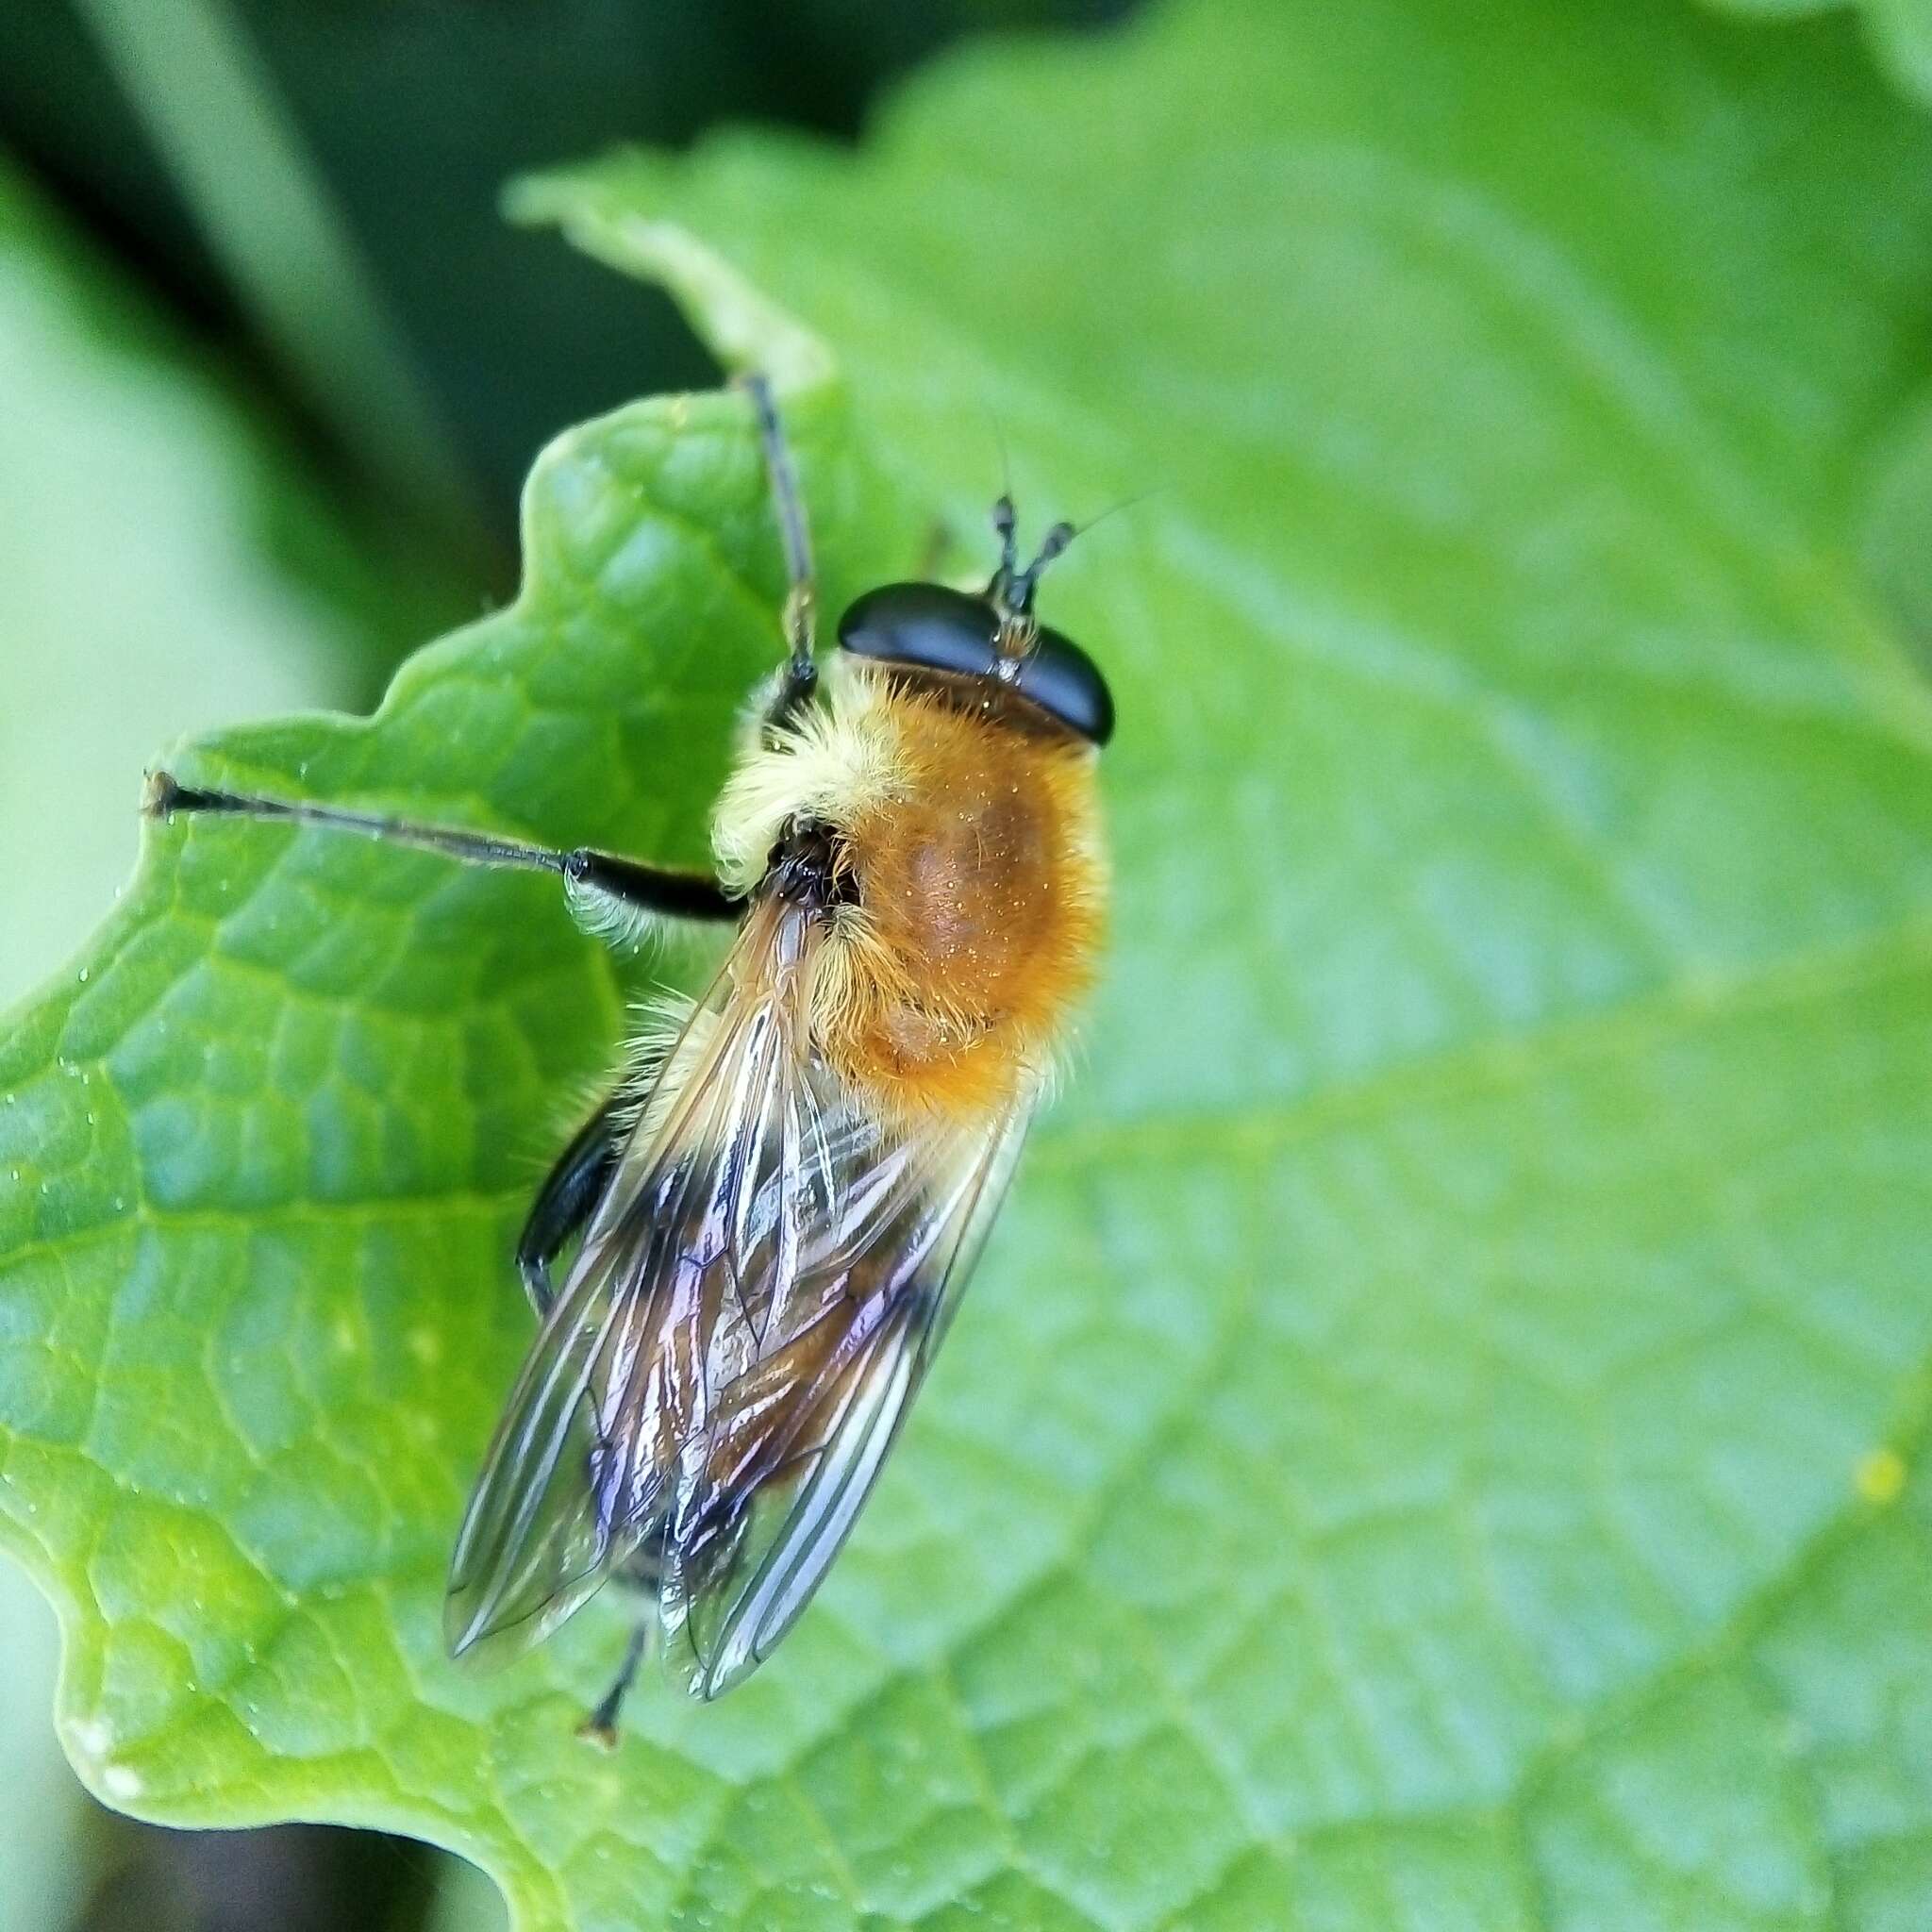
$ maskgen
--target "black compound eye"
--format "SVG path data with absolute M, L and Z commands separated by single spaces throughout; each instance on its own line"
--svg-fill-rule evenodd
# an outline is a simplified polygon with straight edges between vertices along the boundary
M 839 625 L 839 641 L 843 648 L 862 658 L 967 676 L 993 675 L 997 659 L 998 614 L 988 601 L 933 583 L 891 584 L 863 594 L 847 609 Z
M 1030 700 L 1098 747 L 1106 744 L 1112 735 L 1115 720 L 1111 692 L 1098 668 L 1085 651 L 1058 631 L 1042 628 L 1038 633 L 1035 647 L 1022 667 L 1017 688 Z
M 888 585 L 861 595 L 846 611 L 838 627 L 841 646 L 860 658 L 965 677 L 999 677 L 999 614 L 989 600 L 929 582 Z M 1086 653 L 1061 633 L 1042 627 L 1010 687 L 1069 729 L 1098 745 L 1107 743 L 1114 725 L 1113 703 L 1103 676 Z

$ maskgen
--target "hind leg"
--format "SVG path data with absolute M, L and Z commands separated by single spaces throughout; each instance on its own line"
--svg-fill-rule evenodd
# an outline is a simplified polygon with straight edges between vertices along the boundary
M 651 1652 L 659 1624 L 659 1604 L 663 1576 L 664 1532 L 660 1524 L 619 1572 L 616 1580 L 638 1597 L 638 1613 L 619 1670 L 603 1697 L 578 1726 L 576 1736 L 608 1750 L 618 1742 L 618 1719 L 642 1664 Z
M 649 1651 L 657 1622 L 655 1604 L 641 1614 L 632 1630 L 619 1671 L 602 1699 L 577 1728 L 577 1736 L 607 1750 L 614 1749 L 618 1740 L 618 1718 L 641 1667 Z

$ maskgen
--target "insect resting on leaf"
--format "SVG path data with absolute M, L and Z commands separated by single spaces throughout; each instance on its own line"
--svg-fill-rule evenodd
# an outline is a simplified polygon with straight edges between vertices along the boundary
M 708 991 L 695 1001 L 660 997 L 615 1090 L 564 1151 L 533 1205 L 516 1259 L 541 1324 L 478 1476 L 452 1557 L 445 1626 L 453 1653 L 517 1653 L 541 1641 L 613 1575 L 647 1597 L 615 1680 L 583 1728 L 606 1742 L 655 1629 L 702 1699 L 735 1686 L 769 1655 L 809 1601 L 855 1520 L 937 1347 L 1014 1166 L 1026 1124 L 1096 959 L 1107 884 L 1094 766 L 1114 722 L 1107 684 L 1083 650 L 1033 617 L 1037 580 L 1074 533 L 1058 524 L 1022 568 L 1008 497 L 993 511 L 1000 560 L 983 592 L 901 582 L 862 594 L 845 613 L 823 680 L 814 655 L 813 585 L 807 521 L 769 388 L 748 376 L 788 571 L 783 665 L 758 697 L 714 818 L 715 878 L 319 805 L 191 788 L 159 772 L 149 779 L 149 813 L 222 813 L 358 832 L 475 863 L 552 872 L 590 924 L 654 916 L 734 922 L 738 933 Z

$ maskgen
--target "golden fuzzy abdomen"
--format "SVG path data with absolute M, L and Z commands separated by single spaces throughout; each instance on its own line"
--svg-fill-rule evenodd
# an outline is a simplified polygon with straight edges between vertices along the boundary
M 1072 1004 L 1090 979 L 1099 929 L 1101 887 L 1091 752 L 932 705 L 907 701 L 897 707 L 899 784 L 842 824 L 858 902 L 842 909 L 835 938 L 834 997 L 824 1016 L 826 1047 L 843 1075 L 892 1110 L 974 1117 L 994 1110 L 1042 1072 Z

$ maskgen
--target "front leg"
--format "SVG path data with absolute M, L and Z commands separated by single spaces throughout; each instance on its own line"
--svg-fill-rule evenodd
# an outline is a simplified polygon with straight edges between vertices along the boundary
M 166 823 L 178 814 L 232 816 L 282 822 L 341 831 L 434 853 L 466 864 L 541 872 L 558 877 L 574 899 L 613 901 L 639 913 L 696 921 L 729 922 L 741 918 L 744 907 L 709 875 L 658 867 L 591 848 L 550 848 L 506 837 L 410 821 L 329 805 L 182 786 L 166 771 L 149 775 L 142 808 L 147 816 Z
M 782 620 L 787 655 L 777 683 L 763 711 L 762 729 L 768 742 L 793 723 L 814 697 L 818 675 L 814 656 L 816 591 L 808 520 L 793 464 L 770 383 L 762 374 L 754 372 L 739 379 L 753 404 L 786 565 L 788 587 Z
M 590 1220 L 616 1171 L 627 1131 L 622 1098 L 614 1097 L 599 1108 L 573 1139 L 551 1170 L 531 1209 L 516 1249 L 518 1272 L 540 1318 L 546 1316 L 556 1295 L 550 1271 L 558 1256 Z

